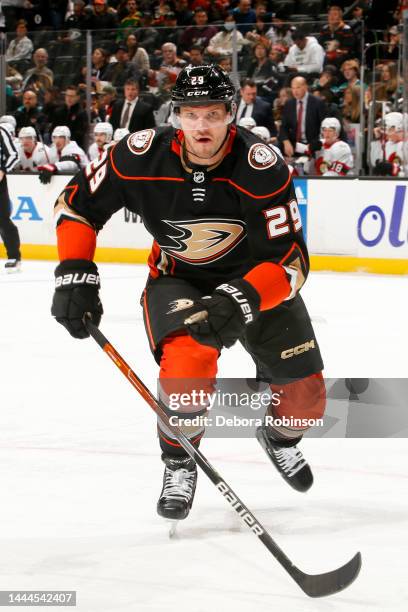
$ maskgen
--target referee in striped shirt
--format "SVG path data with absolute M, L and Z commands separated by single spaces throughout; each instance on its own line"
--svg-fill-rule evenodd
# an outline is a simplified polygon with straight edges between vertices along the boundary
M 11 207 L 7 184 L 7 173 L 11 171 L 18 161 L 19 157 L 16 148 L 8 131 L 0 123 L 0 236 L 6 248 L 8 260 L 5 265 L 6 271 L 11 272 L 17 271 L 20 267 L 21 256 L 20 251 L 20 240 L 18 230 L 10 218 L 11 212 Z

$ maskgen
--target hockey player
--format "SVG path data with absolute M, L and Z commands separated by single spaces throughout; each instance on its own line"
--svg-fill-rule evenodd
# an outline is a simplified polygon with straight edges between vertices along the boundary
M 19 161 L 15 169 L 31 172 L 36 171 L 39 166 L 49 163 L 50 159 L 50 150 L 46 145 L 37 141 L 37 135 L 35 129 L 30 126 L 21 128 L 19 132 L 20 152 Z
M 38 167 L 40 181 L 45 184 L 50 182 L 53 174 L 60 172 L 75 173 L 81 168 L 85 167 L 89 161 L 85 152 L 80 148 L 76 142 L 71 140 L 71 136 L 70 129 L 66 126 L 56 126 L 52 133 L 52 145 L 49 151 L 50 162 Z
M 88 154 L 89 159 L 92 161 L 101 157 L 106 147 L 112 140 L 113 132 L 113 128 L 111 124 L 107 122 L 100 122 L 95 125 L 94 130 L 94 136 L 95 142 L 89 147 Z
M 403 145 L 404 137 L 403 114 L 398 112 L 391 112 L 386 115 L 384 120 L 385 126 L 385 143 L 380 139 L 372 142 L 370 155 L 371 159 L 371 163 L 374 168 L 374 174 L 381 176 L 403 176 Z
M 338 177 L 349 174 L 354 166 L 354 161 L 351 149 L 348 143 L 339 139 L 341 129 L 341 125 L 338 119 L 333 117 L 326 117 L 321 124 L 321 135 L 323 143 L 322 149 L 316 153 L 315 167 L 317 175 Z
M 172 93 L 174 122 L 179 128 L 163 127 L 132 133 L 75 176 L 60 195 L 55 207 L 60 264 L 56 267 L 56 285 L 51 314 L 76 338 L 89 337 L 83 321 L 86 312 L 98 326 L 103 311 L 99 296 L 99 275 L 93 260 L 97 234 L 115 211 L 125 206 L 140 215 L 154 239 L 148 263 L 149 275 L 142 299 L 146 332 L 155 358 L 160 367 L 159 400 L 171 416 L 169 400 L 172 391 L 213 390 L 219 353 L 239 340 L 255 361 L 258 379 L 268 381 L 281 400 L 270 404 L 267 410 L 268 421 L 257 432 L 257 437 L 281 475 L 295 490 L 306 491 L 313 483 L 311 470 L 297 445 L 309 426 L 308 418 L 319 418 L 324 411 L 325 394 L 320 353 L 308 313 L 299 292 L 308 274 L 309 262 L 291 175 L 283 159 L 248 130 L 234 126 L 235 90 L 226 72 L 214 65 L 187 67 L 180 72 Z M 159 441 L 165 466 L 163 486 L 157 506 L 159 515 L 173 519 L 185 519 L 193 502 L 197 476 L 196 466 L 164 424 L 158 421 Z M 183 432 L 197 446 L 205 428 L 184 423 L 184 419 L 204 414 L 207 406 L 192 402 L 176 413 Z

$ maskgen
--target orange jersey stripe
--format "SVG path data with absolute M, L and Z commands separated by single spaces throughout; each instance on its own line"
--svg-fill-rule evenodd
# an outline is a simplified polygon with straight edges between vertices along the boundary
M 285 271 L 280 265 L 270 262 L 265 262 L 256 266 L 247 273 L 243 278 L 252 285 L 259 295 L 261 299 L 260 307 L 260 311 L 268 310 L 280 304 L 286 298 L 291 294 L 291 287 L 286 275 Z

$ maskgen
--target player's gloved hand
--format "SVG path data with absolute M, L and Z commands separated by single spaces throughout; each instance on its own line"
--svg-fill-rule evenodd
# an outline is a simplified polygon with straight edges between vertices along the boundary
M 99 295 L 100 281 L 96 264 L 91 261 L 80 259 L 76 260 L 64 260 L 57 267 L 55 271 L 55 290 L 51 312 L 58 322 L 63 325 L 74 338 L 88 338 L 89 334 L 84 324 L 84 316 L 88 312 L 93 323 L 98 326 L 100 322 L 103 310 Z
M 191 336 L 200 343 L 215 346 L 219 351 L 223 347 L 230 348 L 243 334 L 246 326 L 255 320 L 259 312 L 260 299 L 256 290 L 246 280 L 240 279 L 219 285 L 212 295 L 195 301 L 192 308 L 194 312 L 184 320 Z
M 57 172 L 57 167 L 53 164 L 47 164 L 39 166 L 38 165 L 37 169 L 39 173 L 39 179 L 41 183 L 46 184 L 50 183 L 53 174 Z
M 395 164 L 392 163 L 388 161 L 383 161 L 377 160 L 376 164 L 373 171 L 375 176 L 396 176 L 395 169 Z
M 316 140 L 312 140 L 308 145 L 308 149 L 310 153 L 311 154 L 312 154 L 318 151 L 322 148 L 323 144 L 321 140 L 319 139 L 314 139 Z

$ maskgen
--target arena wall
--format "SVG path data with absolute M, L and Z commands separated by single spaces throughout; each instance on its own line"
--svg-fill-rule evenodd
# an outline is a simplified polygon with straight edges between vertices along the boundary
M 400 274 L 408 274 L 408 201 L 406 180 L 380 179 L 308 179 L 299 177 L 294 180 L 311 258 L 312 269 Z M 12 205 L 12 218 L 18 227 L 21 237 L 23 258 L 36 259 L 57 259 L 56 241 L 52 215 L 54 203 L 70 176 L 55 176 L 49 185 L 42 185 L 36 175 L 12 174 L 7 177 Z M 138 217 L 126 210 L 121 210 L 113 216 L 98 238 L 97 261 L 142 263 L 146 261 L 152 239 Z M 0 256 L 5 256 L 4 247 L 0 244 Z

